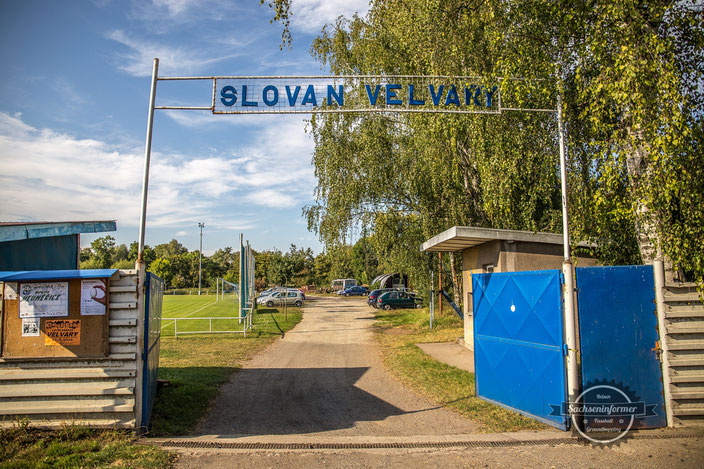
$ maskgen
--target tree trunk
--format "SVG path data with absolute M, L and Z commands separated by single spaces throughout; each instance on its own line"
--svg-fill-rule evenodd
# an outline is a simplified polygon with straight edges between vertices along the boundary
M 658 236 L 658 224 L 657 215 L 650 210 L 642 198 L 649 181 L 650 172 L 646 149 L 639 145 L 635 145 L 630 148 L 630 156 L 626 158 L 626 163 L 634 206 L 635 216 L 635 228 L 643 264 L 650 265 L 657 259 L 663 260 L 665 271 L 665 282 L 672 282 L 678 280 L 680 276 L 670 260 L 663 255 Z

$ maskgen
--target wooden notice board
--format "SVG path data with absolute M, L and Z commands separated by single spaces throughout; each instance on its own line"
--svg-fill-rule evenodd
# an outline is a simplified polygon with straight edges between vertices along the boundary
M 104 357 L 108 355 L 109 278 L 95 279 L 74 278 L 65 280 L 5 282 L 2 294 L 2 359 L 27 358 L 77 357 L 76 358 Z M 67 309 L 64 297 L 58 309 L 64 308 L 68 314 L 59 311 L 49 312 L 47 316 L 39 317 L 27 316 L 31 314 L 47 314 L 47 312 L 32 313 L 25 307 L 21 307 L 21 298 L 27 298 L 26 294 L 36 292 L 35 298 L 41 294 L 50 299 L 56 291 L 42 290 L 42 285 L 54 286 L 58 293 L 54 296 L 57 297 L 68 288 Z M 89 293 L 96 297 L 96 285 L 99 291 L 100 298 L 92 303 L 85 300 Z M 83 308 L 81 304 L 82 291 L 84 299 Z

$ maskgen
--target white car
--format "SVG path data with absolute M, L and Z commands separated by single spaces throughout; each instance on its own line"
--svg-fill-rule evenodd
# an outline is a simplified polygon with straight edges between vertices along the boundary
M 289 289 L 288 292 L 278 291 L 273 292 L 269 295 L 265 296 L 261 296 L 257 298 L 257 305 L 264 305 L 268 307 L 279 306 L 285 304 L 300 307 L 304 304 L 304 296 L 300 291 L 293 289 Z

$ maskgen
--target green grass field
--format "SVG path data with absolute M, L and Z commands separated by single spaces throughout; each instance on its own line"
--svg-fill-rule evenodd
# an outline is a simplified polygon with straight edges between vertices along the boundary
M 177 326 L 179 334 L 183 332 L 208 331 L 212 326 L 212 331 L 228 331 L 243 330 L 237 318 L 238 313 L 237 300 L 234 295 L 230 294 L 221 300 L 216 302 L 216 295 L 164 295 L 163 299 L 161 332 L 163 336 L 174 336 Z M 223 318 L 210 320 L 193 318 Z M 187 319 L 179 319 L 177 324 L 176 318 L 189 318 Z

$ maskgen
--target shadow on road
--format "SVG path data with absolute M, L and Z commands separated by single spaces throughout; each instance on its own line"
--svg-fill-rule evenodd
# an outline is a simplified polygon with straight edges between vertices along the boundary
M 226 435 L 266 435 L 311 433 L 350 428 L 360 421 L 380 421 L 392 416 L 405 414 L 402 410 L 355 386 L 355 384 L 369 368 L 288 368 L 243 369 L 237 373 L 234 388 L 228 389 L 229 405 L 224 409 L 222 395 L 219 407 L 201 427 L 202 433 Z

